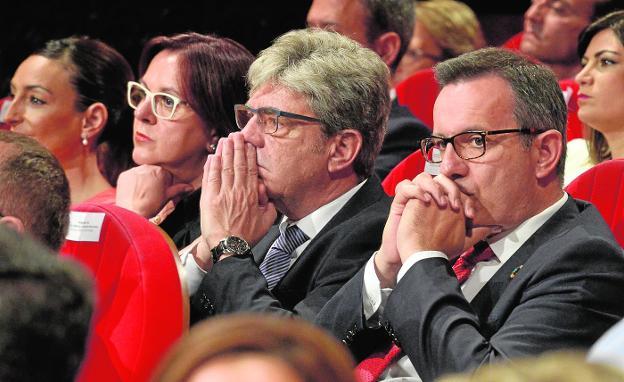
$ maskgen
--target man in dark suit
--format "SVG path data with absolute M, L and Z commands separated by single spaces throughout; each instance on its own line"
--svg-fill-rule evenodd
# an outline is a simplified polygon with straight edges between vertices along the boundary
M 410 42 L 414 23 L 414 0 L 314 0 L 308 12 L 307 19 L 307 26 L 332 30 L 349 37 L 377 53 L 388 66 L 393 76 Z M 424 123 L 412 115 L 407 108 L 399 105 L 392 90 L 392 106 L 383 145 L 375 163 L 375 171 L 381 180 L 403 159 L 418 149 L 419 140 L 430 135 L 430 130 Z M 391 78 L 391 86 L 398 84 Z
M 316 321 L 347 343 L 362 362 L 358 369 L 366 380 L 393 379 L 432 381 L 444 373 L 467 371 L 497 360 L 534 355 L 548 350 L 587 347 L 624 314 L 620 292 L 624 286 L 624 262 L 622 251 L 594 206 L 572 199 L 561 189 L 565 146 L 566 107 L 553 72 L 508 51 L 492 48 L 476 51 L 442 63 L 434 68 L 442 89 L 434 107 L 435 128 L 432 137 L 422 141 L 422 151 L 428 162 L 440 164 L 438 177 L 424 173 L 399 185 L 385 229 L 381 247 L 366 265 L 322 310 Z M 383 351 L 384 357 L 371 356 L 372 351 Z
M 200 203 L 202 236 L 191 255 L 184 255 L 185 266 L 191 279 L 191 292 L 201 282 L 192 299 L 192 321 L 220 313 L 247 311 L 267 311 L 313 319 L 328 299 L 360 269 L 380 243 L 380 237 L 390 203 L 373 171 L 374 160 L 379 150 L 390 106 L 388 91 L 388 69 L 376 54 L 339 34 L 318 30 L 303 30 L 288 33 L 278 38 L 272 46 L 262 52 L 249 70 L 250 98 L 246 105 L 236 105 L 237 124 L 242 131 L 220 141 L 216 151 L 206 163 Z M 278 210 L 285 217 L 269 232 Z M 256 244 L 252 252 L 247 245 Z

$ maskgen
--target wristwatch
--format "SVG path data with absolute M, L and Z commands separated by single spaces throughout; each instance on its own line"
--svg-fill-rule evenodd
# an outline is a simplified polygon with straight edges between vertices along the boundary
M 214 263 L 216 264 L 223 254 L 231 254 L 237 256 L 246 256 L 251 254 L 251 249 L 248 243 L 243 239 L 239 237 L 235 236 L 228 236 L 221 240 L 218 245 L 211 249 L 212 258 Z

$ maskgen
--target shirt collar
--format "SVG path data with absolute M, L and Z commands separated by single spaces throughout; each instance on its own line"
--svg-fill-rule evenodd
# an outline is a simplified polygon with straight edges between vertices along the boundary
M 508 234 L 492 243 L 489 243 L 491 248 L 501 263 L 505 263 L 534 233 L 564 205 L 568 198 L 568 196 L 565 192 L 559 200 L 536 215 L 526 220 Z
M 285 217 L 284 217 L 279 225 L 280 234 L 284 232 L 288 226 L 295 224 L 312 240 L 335 215 L 357 192 L 364 184 L 367 180 L 364 180 L 334 200 L 320 207 L 298 221 L 293 221 Z

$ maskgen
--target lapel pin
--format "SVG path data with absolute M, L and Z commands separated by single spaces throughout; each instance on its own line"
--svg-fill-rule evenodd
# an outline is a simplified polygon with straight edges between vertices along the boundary
M 523 267 L 523 265 L 519 265 L 521 266 L 516 267 L 511 273 L 509 277 L 511 279 L 515 278 L 518 273 Z

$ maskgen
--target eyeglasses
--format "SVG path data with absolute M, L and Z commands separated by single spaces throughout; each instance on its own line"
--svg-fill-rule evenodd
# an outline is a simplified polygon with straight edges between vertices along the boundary
M 188 104 L 188 103 L 173 95 L 161 92 L 152 92 L 141 84 L 130 80 L 127 85 L 127 100 L 130 107 L 137 109 L 144 100 L 149 97 L 151 100 L 152 113 L 159 118 L 169 120 L 173 119 L 177 106 L 181 104 Z
M 321 123 L 320 119 L 293 113 L 282 111 L 278 109 L 270 107 L 263 107 L 256 109 L 250 107 L 246 105 L 236 104 L 234 107 L 236 123 L 241 131 L 254 116 L 257 116 L 257 123 L 265 134 L 273 134 L 278 130 L 280 117 L 284 117 L 301 120 L 306 122 Z
M 457 155 L 461 158 L 466 160 L 473 159 L 483 156 L 486 150 L 486 136 L 512 133 L 531 134 L 538 133 L 532 129 L 521 128 L 519 129 L 509 129 L 489 131 L 468 131 L 460 133 L 448 138 L 432 136 L 421 140 L 420 147 L 423 155 L 426 161 L 432 163 L 438 163 L 442 162 L 443 155 L 449 142 L 452 145 Z

